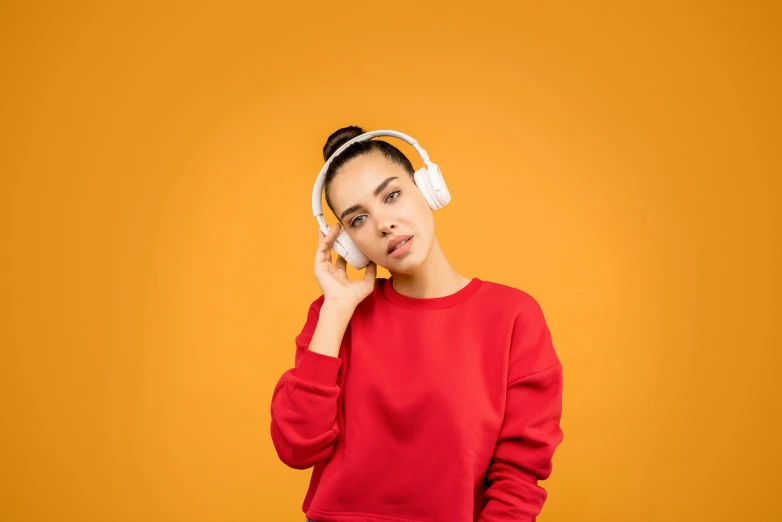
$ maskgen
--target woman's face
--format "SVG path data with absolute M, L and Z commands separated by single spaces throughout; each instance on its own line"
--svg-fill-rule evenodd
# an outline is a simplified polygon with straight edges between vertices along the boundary
M 401 166 L 389 160 L 378 151 L 352 159 L 340 168 L 329 187 L 329 197 L 334 210 L 353 242 L 370 260 L 394 273 L 408 274 L 413 272 L 427 259 L 434 240 L 434 221 L 432 211 L 409 173 Z M 393 256 L 388 251 L 389 241 L 404 236 L 413 236 L 413 241 L 402 255 Z

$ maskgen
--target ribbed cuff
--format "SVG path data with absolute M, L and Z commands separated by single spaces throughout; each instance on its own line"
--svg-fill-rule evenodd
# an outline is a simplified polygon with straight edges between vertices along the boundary
M 295 374 L 299 379 L 319 384 L 331 386 L 337 384 L 337 375 L 342 363 L 342 359 L 338 357 L 334 357 L 326 355 L 306 349 L 303 354 L 298 366 L 295 369 Z

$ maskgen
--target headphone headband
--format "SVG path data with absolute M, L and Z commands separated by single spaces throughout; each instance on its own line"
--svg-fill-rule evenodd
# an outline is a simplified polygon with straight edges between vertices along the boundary
M 323 217 L 322 203 L 321 201 L 323 188 L 325 183 L 325 175 L 332 161 L 340 154 L 354 143 L 361 141 L 366 141 L 378 136 L 386 136 L 395 137 L 404 141 L 413 146 L 427 167 L 432 164 L 426 151 L 419 145 L 417 141 L 410 136 L 401 132 L 392 130 L 376 130 L 364 133 L 350 140 L 338 148 L 325 163 L 320 172 L 314 186 L 312 194 L 312 205 L 314 217 L 318 220 L 324 233 L 328 233 L 329 228 Z M 441 187 L 435 187 L 439 190 Z

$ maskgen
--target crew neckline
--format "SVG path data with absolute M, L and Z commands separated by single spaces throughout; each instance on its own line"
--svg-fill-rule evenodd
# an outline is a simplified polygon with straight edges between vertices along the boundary
M 392 283 L 393 277 L 382 279 L 381 294 L 392 303 L 406 308 L 421 309 L 441 309 L 451 307 L 462 302 L 474 294 L 481 286 L 482 280 L 477 277 L 473 277 L 467 285 L 454 293 L 445 296 L 430 298 L 418 298 L 406 296 L 399 293 L 393 288 Z

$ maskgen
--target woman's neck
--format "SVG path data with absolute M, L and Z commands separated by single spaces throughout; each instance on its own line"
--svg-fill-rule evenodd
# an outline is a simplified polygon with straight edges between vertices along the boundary
M 460 274 L 455 270 L 446 257 L 436 236 L 428 257 L 415 273 L 407 274 L 400 274 L 392 272 L 394 290 L 398 293 L 412 298 L 435 298 L 452 294 L 465 287 L 472 279 Z

